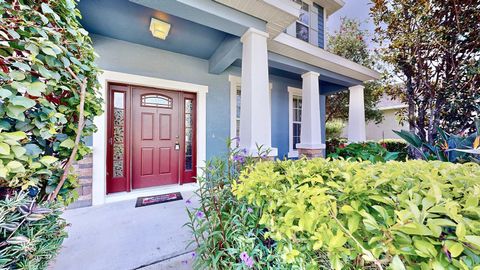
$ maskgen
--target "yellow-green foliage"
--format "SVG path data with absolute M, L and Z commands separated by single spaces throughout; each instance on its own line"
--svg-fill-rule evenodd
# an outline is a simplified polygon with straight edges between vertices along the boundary
M 269 230 L 268 235 L 278 243 L 277 251 L 282 253 L 284 261 L 302 269 L 317 269 L 321 267 L 337 269 L 399 269 L 480 269 L 480 166 L 476 164 L 459 164 L 419 161 L 376 163 L 318 159 L 309 161 L 304 160 L 294 161 L 262 162 L 247 169 L 233 187 L 233 193 L 239 198 L 246 198 L 248 202 L 262 208 L 263 214 L 260 222 Z M 320 253 L 327 253 L 331 266 L 320 264 L 318 259 Z

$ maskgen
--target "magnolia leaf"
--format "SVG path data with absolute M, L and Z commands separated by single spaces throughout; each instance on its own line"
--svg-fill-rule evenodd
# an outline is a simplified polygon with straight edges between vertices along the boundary
M 27 109 L 33 107 L 36 103 L 35 101 L 25 97 L 21 96 L 15 96 L 11 98 L 10 97 L 10 101 L 13 105 L 25 107 L 23 108 Z
M 419 239 L 414 239 L 414 247 L 416 248 L 416 252 L 419 256 L 424 257 L 430 257 L 432 258 L 436 256 L 437 254 L 437 250 L 436 250 L 434 245 L 429 242 L 418 238 Z
M 466 229 L 464 223 L 459 223 L 456 228 L 456 234 L 459 239 L 462 240 L 465 238 L 466 233 Z
M 71 149 L 75 146 L 75 142 L 71 139 L 69 138 L 60 143 L 60 146 L 63 147 L 70 149 Z
M 39 161 L 46 166 L 48 166 L 57 161 L 58 159 L 56 157 L 50 156 L 43 156 Z
M 451 241 L 446 241 L 446 243 L 445 244 L 452 257 L 457 257 L 463 253 L 464 248 L 462 244 L 463 243 Z
M 18 106 L 10 104 L 8 106 L 7 104 L 6 112 L 8 116 L 14 119 L 21 120 L 19 121 L 24 121 L 25 119 L 25 117 L 23 113 L 26 109 L 22 106 Z
M 10 153 L 10 146 L 8 144 L 1 142 L 0 145 L 0 154 L 3 155 L 9 155 Z

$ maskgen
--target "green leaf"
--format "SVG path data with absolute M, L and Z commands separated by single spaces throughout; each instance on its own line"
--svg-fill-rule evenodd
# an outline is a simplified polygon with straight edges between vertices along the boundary
M 466 235 L 465 237 L 466 241 L 476 246 L 478 248 L 476 249 L 480 249 L 480 236 L 474 235 Z
M 17 131 L 15 132 L 1 133 L 1 136 L 5 139 L 17 141 L 21 140 L 26 138 L 26 133 L 21 131 Z
M 430 242 L 420 239 L 421 238 L 417 238 L 415 239 L 414 240 L 414 245 L 416 249 L 416 252 L 419 256 L 424 257 L 428 257 L 432 258 L 436 256 L 437 254 L 437 252 L 434 245 L 433 246 Z
M 56 53 L 55 52 L 52 48 L 48 47 L 41 47 L 41 51 L 46 54 L 52 56 L 56 57 Z
M 7 116 L 11 117 L 11 118 L 23 121 L 25 120 L 25 117 L 23 113 L 26 109 L 22 106 L 17 106 L 12 104 L 8 104 L 6 110 Z
M 465 238 L 466 233 L 466 229 L 464 223 L 459 223 L 456 228 L 456 234 L 459 239 L 462 240 Z
M 10 101 L 13 105 L 17 106 L 21 106 L 25 108 L 26 109 L 28 109 L 34 106 L 35 106 L 36 102 L 35 101 L 25 97 L 21 96 L 15 96 L 11 98 L 10 97 Z
M 45 91 L 47 86 L 42 82 L 38 81 L 36 82 L 34 82 L 28 85 L 27 90 L 27 91 L 29 95 L 38 97 L 42 95 Z
M 21 157 L 26 153 L 26 149 L 24 147 L 16 145 L 15 145 L 11 148 L 13 152 L 14 153 L 16 158 L 20 158 Z
M 405 266 L 398 255 L 394 256 L 390 265 L 391 269 L 394 270 L 406 270 Z
M 10 161 L 6 166 L 10 171 L 12 173 L 24 173 L 25 171 L 25 169 L 22 163 L 19 162 L 14 160 L 15 161 Z
M 1 142 L 0 145 L 0 154 L 3 155 L 9 155 L 10 153 L 10 146 L 8 144 Z
M 17 71 L 11 71 L 9 74 L 10 78 L 13 80 L 17 81 L 21 81 L 25 79 L 25 74 L 23 72 Z
M 23 147 L 26 149 L 26 154 L 33 157 L 37 157 L 43 152 L 41 148 L 38 145 L 34 144 L 27 144 Z
M 0 88 L 0 97 L 3 98 L 7 98 L 11 96 L 12 94 L 12 92 L 10 90 L 2 88 Z
M 50 156 L 43 156 L 39 161 L 43 164 L 47 166 L 48 166 L 57 161 L 58 159 L 56 157 Z
M 65 147 L 66 148 L 71 149 L 75 146 L 75 142 L 71 139 L 69 138 L 65 140 L 61 143 L 60 144 L 61 147 Z
M 462 253 L 464 249 L 462 244 L 458 242 L 448 240 L 448 241 L 445 242 L 445 244 L 452 257 L 457 257 Z

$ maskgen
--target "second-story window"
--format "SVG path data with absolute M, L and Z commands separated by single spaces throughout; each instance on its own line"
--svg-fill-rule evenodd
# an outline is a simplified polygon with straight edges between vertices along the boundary
M 295 0 L 293 1 L 297 3 L 301 6 L 300 15 L 296 23 L 296 37 L 304 41 L 309 42 L 310 13 L 309 8 L 309 4 L 304 2 L 300 0 Z

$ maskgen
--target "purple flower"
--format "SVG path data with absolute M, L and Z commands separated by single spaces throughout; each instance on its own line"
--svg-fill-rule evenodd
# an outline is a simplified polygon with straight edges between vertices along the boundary
M 192 254 L 192 258 L 193 258 L 197 255 L 196 254 L 194 251 Z
M 244 261 L 245 265 L 249 268 L 252 268 L 254 263 L 253 259 L 250 257 L 249 257 Z
M 247 154 L 247 149 L 246 148 L 242 148 L 241 152 L 245 155 Z
M 234 155 L 233 157 L 233 161 L 238 162 L 243 164 L 245 161 L 245 157 L 242 155 Z
M 242 261 L 248 268 L 252 268 L 254 263 L 253 259 L 245 252 L 242 252 L 240 255 L 240 257 Z
M 249 257 L 249 256 L 245 251 L 241 253 L 240 256 L 241 259 L 244 263 Z
M 198 211 L 196 215 L 198 218 L 202 218 L 206 215 L 201 211 Z
M 191 200 L 189 199 L 188 199 L 184 202 L 188 205 L 190 205 L 191 204 Z
M 248 206 L 247 211 L 248 213 L 252 213 L 253 211 L 253 209 L 249 207 Z

